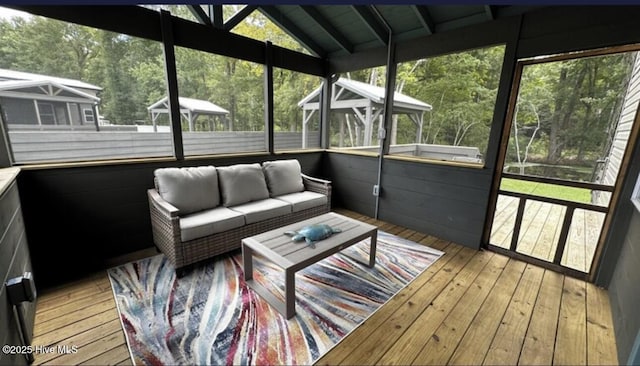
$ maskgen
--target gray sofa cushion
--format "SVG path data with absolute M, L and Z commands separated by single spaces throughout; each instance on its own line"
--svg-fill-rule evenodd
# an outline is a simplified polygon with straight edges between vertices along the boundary
M 290 213 L 292 212 L 292 208 L 289 203 L 275 199 L 268 198 L 263 200 L 247 203 L 241 205 L 230 207 L 231 210 L 244 214 L 246 224 L 250 224 Z
M 249 202 L 268 198 L 269 194 L 263 173 L 260 164 L 256 163 L 254 164 L 239 164 L 226 167 L 221 167 L 217 168 L 223 205 L 227 207 L 238 205 Z
M 293 212 L 298 212 L 310 208 L 319 206 L 326 205 L 328 197 L 325 195 L 318 193 L 309 191 L 300 192 L 292 193 L 276 197 L 274 198 L 291 204 Z
M 298 161 L 294 159 L 284 160 L 262 162 L 262 166 L 271 197 L 274 197 L 286 194 L 303 191 L 304 187 L 301 172 L 301 167 Z
M 216 208 L 207 210 L 180 217 L 181 239 L 183 242 L 203 237 L 240 227 L 245 225 L 244 214 L 229 209 L 225 207 L 218 207 Z
M 220 203 L 220 198 L 218 186 L 218 179 L 216 167 L 211 166 L 202 166 L 200 167 L 172 168 L 165 168 L 155 169 L 154 174 L 156 179 L 158 191 L 161 197 L 180 210 L 180 214 L 187 214 L 202 210 L 217 207 Z

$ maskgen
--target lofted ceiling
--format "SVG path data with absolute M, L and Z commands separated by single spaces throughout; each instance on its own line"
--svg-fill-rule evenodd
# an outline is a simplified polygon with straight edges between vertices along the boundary
M 189 5 L 191 11 L 201 23 L 229 31 L 253 11 L 258 10 L 302 45 L 312 54 L 322 58 L 344 56 L 365 50 L 387 46 L 390 38 L 395 42 L 400 42 L 495 20 L 524 13 L 540 8 L 539 6 L 511 5 L 318 5 L 303 4 L 299 5 L 248 5 L 224 23 L 222 19 L 222 5 Z

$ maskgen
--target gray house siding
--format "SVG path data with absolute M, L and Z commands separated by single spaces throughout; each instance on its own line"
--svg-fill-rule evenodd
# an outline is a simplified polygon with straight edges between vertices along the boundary
M 618 123 L 614 134 L 609 153 L 606 159 L 605 165 L 599 178 L 599 183 L 607 185 L 614 185 L 616 181 L 633 124 L 640 99 L 640 57 L 636 56 L 633 68 L 632 77 L 629 83 Z M 599 204 L 607 205 L 612 194 L 608 192 L 601 192 L 596 195 L 596 202 Z
M 484 218 L 489 197 L 488 193 L 492 178 L 485 169 L 458 167 L 385 159 L 383 163 L 379 209 L 379 219 L 420 231 L 473 248 L 479 248 L 484 226 Z M 336 203 L 341 206 L 371 216 L 375 216 L 375 197 L 372 193 L 377 180 L 378 157 L 351 155 L 329 152 L 327 156 L 325 168 L 330 172 L 335 192 Z

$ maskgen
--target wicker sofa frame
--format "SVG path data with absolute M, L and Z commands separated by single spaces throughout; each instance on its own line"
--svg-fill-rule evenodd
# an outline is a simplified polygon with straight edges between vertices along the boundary
M 157 181 L 154 188 L 147 191 L 149 204 L 153 239 L 156 246 L 168 259 L 174 266 L 178 274 L 182 275 L 189 266 L 205 261 L 217 255 L 232 251 L 241 248 L 241 239 L 319 215 L 331 211 L 331 182 L 302 174 L 305 190 L 327 195 L 327 204 L 275 217 L 222 232 L 184 242 L 181 239 L 179 210 L 161 197 L 157 191 Z

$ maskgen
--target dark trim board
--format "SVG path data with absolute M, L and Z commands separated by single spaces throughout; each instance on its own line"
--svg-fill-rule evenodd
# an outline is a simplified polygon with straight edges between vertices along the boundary
M 640 241 L 640 212 L 636 211 L 632 215 L 628 231 L 623 241 L 623 248 L 619 259 L 616 264 L 609 288 L 612 315 L 618 350 L 618 359 L 624 362 L 629 356 L 633 348 L 636 338 L 640 332 L 640 317 L 627 315 L 631 314 L 637 314 L 637 310 L 640 306 L 640 291 L 638 291 L 638 283 L 640 279 L 640 249 L 637 245 Z
M 107 259 L 153 246 L 146 190 L 153 186 L 153 172 L 156 168 L 205 165 L 224 166 L 239 163 L 250 163 L 280 159 L 297 158 L 306 174 L 322 178 L 322 152 L 309 153 L 215 158 L 174 162 L 85 167 L 78 167 L 24 170 L 18 179 L 26 228 L 29 238 L 35 275 L 39 278 L 38 285 L 46 287 L 69 280 L 104 267 Z

